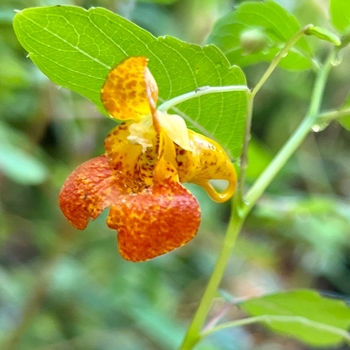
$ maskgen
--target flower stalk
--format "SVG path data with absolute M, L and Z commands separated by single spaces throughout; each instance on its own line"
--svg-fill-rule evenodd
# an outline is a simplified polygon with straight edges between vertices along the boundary
M 247 111 L 247 122 L 243 153 L 241 162 L 244 166 L 242 170 L 241 179 L 243 179 L 239 190 L 234 196 L 231 216 L 221 252 L 200 303 L 189 327 L 180 350 L 190 350 L 206 335 L 211 334 L 211 330 L 206 330 L 206 332 L 201 334 L 201 331 L 206 320 L 211 305 L 221 281 L 231 254 L 243 225 L 249 213 L 279 171 L 286 163 L 306 137 L 317 120 L 320 113 L 320 108 L 327 79 L 335 54 L 334 50 L 331 51 L 323 66 L 318 70 L 312 94 L 309 108 L 303 121 L 282 148 L 265 170 L 251 187 L 245 197 L 243 193 L 245 178 L 245 171 L 247 164 L 247 156 L 250 134 L 250 128 L 253 102 L 256 94 L 277 66 L 279 62 L 300 38 L 311 25 L 303 28 L 292 38 L 275 58 L 261 79 L 252 91 L 248 98 Z

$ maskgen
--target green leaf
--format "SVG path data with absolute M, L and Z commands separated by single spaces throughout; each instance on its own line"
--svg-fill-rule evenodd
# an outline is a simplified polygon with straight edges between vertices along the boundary
M 294 290 L 296 291 L 278 293 L 251 299 L 240 303 L 240 307 L 253 316 L 261 316 L 261 321 L 272 330 L 278 333 L 291 336 L 311 345 L 316 346 L 325 346 L 334 345 L 344 340 L 350 341 L 350 335 L 347 331 L 350 325 L 350 309 L 343 301 L 327 298 L 322 296 L 316 292 L 308 290 Z
M 335 46 L 339 46 L 341 45 L 341 41 L 339 37 L 335 34 L 326 29 L 321 27 L 313 26 L 314 27 L 310 27 L 305 33 L 307 35 L 312 35 L 317 37 L 323 40 L 328 41 L 335 45 Z
M 49 174 L 48 169 L 42 161 L 43 155 L 39 147 L 34 144 L 26 135 L 8 126 L 7 124 L 0 121 L 0 173 L 2 173 L 14 181 L 23 185 L 36 185 L 41 183 L 46 180 Z M 30 153 L 25 150 L 31 149 Z
M 217 45 L 226 55 L 231 63 L 241 66 L 251 65 L 258 62 L 265 61 L 270 62 L 288 41 L 295 34 L 300 30 L 300 26 L 294 16 L 289 13 L 283 8 L 277 4 L 271 1 L 265 2 L 246 2 L 238 6 L 236 10 L 217 21 L 207 42 Z M 286 57 L 281 60 L 280 66 L 289 69 L 306 69 L 312 67 L 311 50 L 304 38 L 302 38 L 289 53 Z M 259 50 L 250 51 L 251 41 L 246 41 L 247 32 L 253 33 L 259 31 L 261 34 L 254 39 L 258 41 Z
M 350 2 L 347 0 L 330 0 L 330 12 L 332 25 L 342 33 L 343 33 L 350 29 Z
M 342 126 L 347 130 L 350 131 L 350 94 L 349 94 L 346 99 L 344 103 L 339 109 L 340 112 L 349 110 L 349 111 L 348 115 L 346 115 L 338 119 L 337 118 L 338 123 Z
M 126 57 L 141 55 L 149 57 L 149 67 L 159 86 L 161 102 L 203 86 L 245 85 L 245 76 L 238 67 L 231 67 L 225 56 L 213 45 L 203 47 L 186 43 L 171 37 L 155 37 L 131 22 L 102 8 L 93 8 L 89 10 L 72 6 L 56 6 L 54 7 L 30 8 L 17 13 L 14 20 L 14 28 L 19 41 L 28 52 L 31 59 L 53 82 L 77 92 L 91 100 L 103 112 L 103 108 L 100 98 L 100 90 L 110 69 Z M 194 129 L 214 138 L 226 148 L 233 157 L 238 157 L 241 151 L 244 129 L 246 102 L 245 93 L 232 92 L 202 96 L 182 103 L 172 110 L 187 120 Z
M 44 164 L 42 163 L 33 156 L 14 146 L 5 143 L 1 143 L 0 162 L 0 172 L 12 179 L 12 180 L 24 185 L 34 185 L 42 183 L 46 179 L 48 175 L 48 171 Z
M 256 139 L 252 138 L 249 143 L 248 156 L 249 162 L 248 167 L 246 171 L 247 180 L 252 181 L 258 178 L 266 167 L 267 167 L 273 158 L 272 154 L 268 150 L 265 145 L 259 143 Z
M 164 313 L 164 314 L 154 308 L 154 307 L 143 301 L 139 301 L 136 305 L 131 306 L 128 311 L 137 321 L 138 326 L 161 346 L 165 349 L 177 349 L 181 342 L 184 331 L 183 327 L 178 323 L 169 315 Z

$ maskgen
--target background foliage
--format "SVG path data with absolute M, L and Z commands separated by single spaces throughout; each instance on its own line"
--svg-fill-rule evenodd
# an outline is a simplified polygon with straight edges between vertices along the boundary
M 116 251 L 114 233 L 105 227 L 105 217 L 100 217 L 83 232 L 78 232 L 67 224 L 57 206 L 57 195 L 66 177 L 78 164 L 102 152 L 104 136 L 115 124 L 102 116 L 87 99 L 54 85 L 27 59 L 12 30 L 13 8 L 59 4 L 54 1 L 4 1 L 0 4 L 0 70 L 2 78 L 0 84 L 0 341 L 16 343 L 20 336 L 19 349 L 170 349 L 179 344 L 214 264 L 226 224 L 229 204 L 216 205 L 199 188 L 191 187 L 201 201 L 203 220 L 200 231 L 194 241 L 175 252 L 146 263 L 133 264 L 123 261 Z M 250 216 L 233 255 L 222 287 L 228 294 L 237 298 L 296 288 L 315 288 L 329 295 L 349 300 L 350 290 L 350 246 L 349 241 L 350 200 L 349 133 L 335 122 L 323 131 L 311 134 L 281 173 Z M 277 70 L 258 95 L 253 124 L 253 141 L 250 153 L 249 180 L 254 180 L 277 151 L 300 120 L 307 106 L 313 77 L 309 72 Z M 233 3 L 227 0 L 185 1 L 76 1 L 58 2 L 86 7 L 103 6 L 130 19 L 156 35 L 172 35 L 189 42 L 201 44 L 206 40 L 214 22 L 232 8 Z M 244 328 L 222 330 L 201 343 L 197 349 L 310 349 L 296 341 L 274 335 L 265 329 L 256 326 Z M 325 25 L 328 1 L 279 1 L 280 3 L 295 14 L 301 24 Z M 333 70 L 326 94 L 324 109 L 340 105 L 346 97 L 349 87 L 349 56 L 345 51 L 343 64 Z M 250 85 L 254 84 L 266 67 L 265 63 L 243 68 Z M 315 38 L 307 38 L 307 45 L 321 56 L 324 49 Z M 227 318 L 237 318 L 243 315 L 242 311 L 232 307 Z M 213 312 L 220 309 L 225 301 L 217 298 Z

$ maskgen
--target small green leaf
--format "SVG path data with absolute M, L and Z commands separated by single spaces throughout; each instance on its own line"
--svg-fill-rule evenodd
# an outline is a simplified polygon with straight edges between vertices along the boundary
M 0 121 L 0 172 L 8 177 L 12 180 L 23 185 L 36 185 L 45 181 L 49 174 L 49 171 L 47 167 L 41 160 L 43 156 L 42 152 L 38 146 L 34 144 L 25 134 L 11 127 L 7 124 Z M 31 149 L 30 153 L 25 150 Z
M 0 172 L 4 174 L 14 181 L 24 185 L 34 185 L 42 183 L 46 179 L 48 175 L 48 171 L 44 164 L 42 163 L 33 156 L 16 147 L 6 143 L 2 142 L 1 144 L 0 161 Z
M 19 41 L 28 52 L 31 59 L 53 82 L 77 92 L 94 102 L 100 110 L 104 111 L 100 98 L 100 90 L 110 69 L 128 56 L 142 55 L 149 58 L 149 67 L 159 86 L 161 102 L 204 86 L 245 85 L 245 76 L 238 67 L 231 67 L 225 56 L 213 45 L 203 47 L 186 43 L 171 37 L 156 38 L 146 31 L 129 21 L 107 10 L 100 8 L 92 8 L 88 11 L 80 7 L 68 6 L 51 6 L 53 7 L 30 8 L 17 13 L 14 20 L 14 28 Z M 185 118 L 194 129 L 216 139 L 234 157 L 238 157 L 241 152 L 245 120 L 246 97 L 244 92 L 230 92 L 201 96 L 180 104 L 172 110 Z
M 350 2 L 347 0 L 330 0 L 330 12 L 332 25 L 342 33 L 343 33 L 350 29 Z
M 217 21 L 211 34 L 208 39 L 208 43 L 213 43 L 219 47 L 226 55 L 231 63 L 244 66 L 263 61 L 270 62 L 287 42 L 290 38 L 300 30 L 300 26 L 295 18 L 283 8 L 272 1 L 265 2 L 245 2 L 238 6 L 236 10 Z M 310 56 L 312 51 L 303 37 L 289 53 L 286 57 L 281 60 L 281 67 L 289 69 L 306 69 L 311 67 L 312 63 Z M 260 32 L 259 45 L 260 50 L 256 51 L 247 51 L 245 42 L 246 32 Z
M 340 342 L 345 340 L 350 341 L 350 335 L 348 331 L 350 324 L 350 308 L 343 301 L 327 298 L 322 296 L 316 292 L 308 290 L 298 290 L 294 291 L 278 293 L 248 300 L 240 303 L 240 307 L 252 316 L 261 316 L 261 321 L 272 330 L 278 333 L 294 337 L 313 346 L 326 346 L 335 345 Z
M 328 41 L 335 45 L 335 46 L 339 46 L 341 45 L 341 41 L 339 37 L 335 34 L 324 28 L 313 26 L 314 27 L 310 27 L 305 33 L 307 35 L 312 35 L 317 37 L 323 40 Z
M 342 117 L 338 119 L 337 120 L 341 126 L 343 126 L 346 130 L 350 131 L 350 94 L 349 94 L 346 99 L 344 103 L 339 109 L 339 111 L 345 111 L 349 110 L 349 114 Z

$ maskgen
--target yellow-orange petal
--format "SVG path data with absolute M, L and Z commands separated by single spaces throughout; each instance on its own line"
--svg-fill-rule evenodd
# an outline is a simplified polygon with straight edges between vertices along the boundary
M 84 229 L 88 224 L 90 217 L 95 220 L 104 209 L 110 205 L 113 200 L 117 199 L 121 191 L 123 181 L 113 176 L 106 157 L 102 155 L 86 162 L 81 165 L 68 177 L 63 186 L 59 195 L 59 205 L 64 215 L 71 224 L 78 229 Z
M 128 139 L 129 134 L 130 136 L 129 127 L 133 122 L 126 122 L 116 127 L 110 131 L 105 140 L 104 147 L 106 152 L 106 156 L 109 162 L 110 167 L 114 170 L 119 171 L 129 178 L 133 178 L 136 165 L 140 156 L 142 152 L 142 147 L 137 144 L 132 144 Z
M 160 137 L 156 135 L 152 141 L 152 147 L 146 148 L 145 152 L 141 151 L 143 147 L 139 144 L 132 143 L 129 139 L 129 127 L 134 124 L 131 122 L 126 122 L 113 129 L 108 135 L 105 140 L 105 145 L 106 155 L 110 166 L 114 171 L 124 175 L 125 177 L 125 185 L 129 190 L 137 192 L 141 191 L 145 187 L 153 184 L 154 169 L 158 156 L 158 148 L 159 146 L 157 140 Z
M 185 188 L 181 184 L 170 179 L 168 179 L 151 187 L 136 195 L 125 195 L 119 198 L 118 202 L 112 205 L 110 211 L 107 221 L 109 227 L 118 231 L 118 245 L 120 253 L 124 259 L 136 262 L 148 260 L 171 251 L 183 245 L 192 239 L 197 232 L 200 222 L 200 208 L 198 203 L 194 196 Z
M 113 118 L 121 120 L 137 120 L 146 115 L 150 115 L 156 105 L 158 97 L 158 87 L 152 75 L 147 67 L 147 57 L 129 57 L 113 68 L 109 73 L 101 90 L 101 100 L 106 110 Z
M 176 162 L 176 158 L 175 145 L 165 132 L 161 131 L 158 135 L 159 143 L 159 147 L 157 151 L 158 157 L 157 163 L 154 168 L 153 179 L 154 183 L 162 183 L 165 179 L 170 179 L 174 182 L 179 182 L 179 178 L 176 167 L 177 166 Z
M 159 124 L 163 130 L 171 140 L 183 149 L 188 151 L 192 151 L 190 144 L 189 137 L 189 131 L 183 118 L 175 114 L 171 114 L 163 113 L 158 111 L 158 118 Z
M 188 182 L 196 184 L 204 188 L 212 199 L 217 202 L 223 202 L 231 198 L 236 189 L 237 183 L 237 177 L 235 169 L 230 159 L 223 148 L 215 141 L 202 135 L 189 130 L 189 136 L 192 152 L 187 151 L 176 145 L 176 155 L 177 169 L 179 176 L 181 182 Z M 216 191 L 209 180 L 223 180 L 227 181 L 227 188 L 221 192 Z

